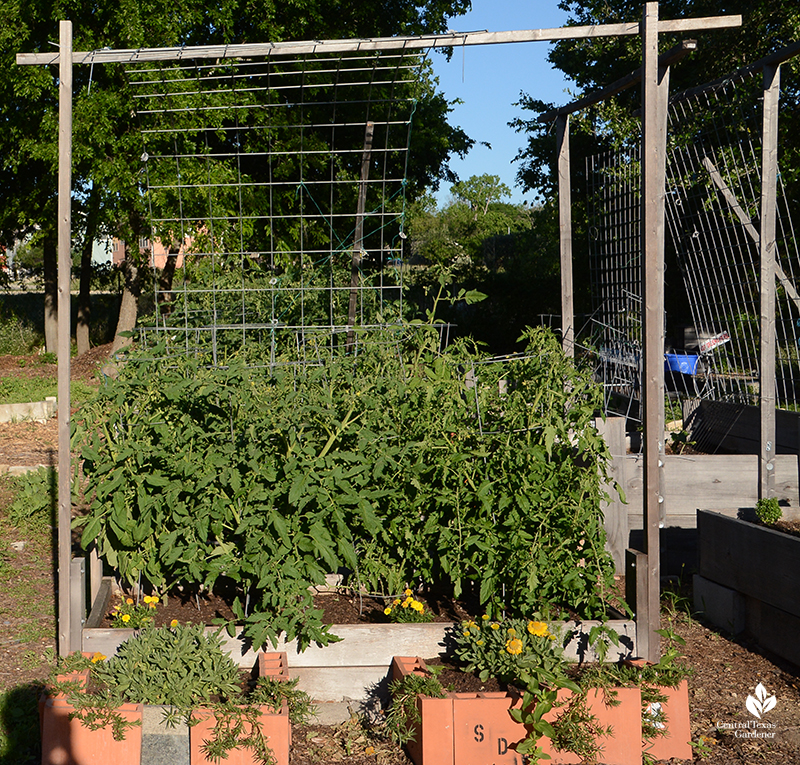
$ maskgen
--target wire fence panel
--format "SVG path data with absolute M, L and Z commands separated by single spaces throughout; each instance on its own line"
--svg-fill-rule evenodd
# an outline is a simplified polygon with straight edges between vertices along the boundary
M 665 377 L 668 393 L 754 405 L 759 399 L 760 307 L 761 130 L 763 93 L 760 77 L 751 73 L 672 97 L 669 112 L 666 194 L 667 242 L 667 324 L 671 340 L 665 349 Z M 606 389 L 606 411 L 638 418 L 641 338 L 640 197 L 638 148 L 622 148 L 588 157 L 587 176 L 592 302 L 590 332 L 581 340 L 596 357 L 596 373 Z M 783 179 L 778 177 L 776 300 L 776 394 L 778 407 L 796 409 L 800 398 L 800 367 L 797 362 L 800 333 L 800 252 Z M 688 313 L 689 327 L 669 311 Z
M 198 354 L 218 365 L 238 353 L 252 366 L 319 362 L 341 346 L 354 351 L 370 329 L 403 325 L 402 254 L 406 176 L 410 135 L 422 58 L 398 52 L 273 57 L 220 61 L 184 61 L 129 67 L 128 77 L 136 99 L 143 140 L 142 179 L 149 211 L 150 235 L 140 243 L 156 273 L 153 310 L 139 321 L 140 340 L 164 353 Z

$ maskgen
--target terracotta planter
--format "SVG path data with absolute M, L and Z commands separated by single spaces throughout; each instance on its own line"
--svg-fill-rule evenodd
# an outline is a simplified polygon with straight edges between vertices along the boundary
M 447 697 L 442 699 L 419 697 L 416 704 L 422 720 L 417 726 L 415 740 L 406 746 L 415 765 L 522 765 L 522 757 L 512 748 L 526 737 L 526 727 L 510 718 L 509 709 L 522 703 L 519 695 L 508 693 L 447 693 Z M 601 691 L 591 691 L 587 698 L 589 709 L 597 718 L 600 726 L 613 726 L 613 736 L 599 738 L 597 742 L 601 750 L 599 761 L 609 765 L 642 765 L 641 696 L 638 688 L 616 688 L 618 705 L 606 705 Z M 395 657 L 392 666 L 392 679 L 398 679 L 409 673 L 423 673 L 427 671 L 423 660 L 413 657 Z M 539 743 L 554 765 L 569 765 L 581 763 L 581 757 L 571 752 L 556 751 L 545 737 Z M 559 700 L 566 700 L 572 693 L 563 689 L 559 694 Z M 554 709 L 544 717 L 551 722 L 558 714 Z
M 677 688 L 662 687 L 658 690 L 667 697 L 667 701 L 662 704 L 662 710 L 666 719 L 665 726 L 665 735 L 650 739 L 644 739 L 643 751 L 654 760 L 668 760 L 673 758 L 689 760 L 693 759 L 693 751 L 691 745 L 691 732 L 689 710 L 688 683 L 684 678 Z M 650 710 L 645 710 L 645 715 Z
M 598 726 L 612 728 L 612 735 L 596 737 L 596 743 L 599 749 L 598 761 L 606 765 L 642 765 L 642 756 L 641 691 L 637 688 L 613 688 L 614 696 L 610 699 L 613 704 L 606 704 L 604 693 L 600 690 L 590 690 L 587 694 L 587 706 L 590 713 L 596 717 Z M 549 762 L 555 765 L 580 765 L 583 761 L 581 757 L 570 751 L 555 751 L 549 739 L 541 738 L 539 744 L 545 753 L 551 755 Z M 558 701 L 566 701 L 573 695 L 571 691 L 561 689 L 558 694 Z M 558 716 L 558 710 L 554 709 L 543 718 L 551 722 Z
M 115 740 L 109 727 L 91 730 L 78 719 L 69 719 L 75 708 L 63 694 L 43 695 L 39 703 L 42 750 L 42 765 L 140 765 L 142 740 L 141 724 L 143 709 L 142 704 L 124 704 L 115 711 L 126 721 L 135 724 L 125 730 L 125 738 L 120 741 Z M 84 688 L 88 679 L 88 669 L 82 672 L 58 676 L 59 681 L 77 680 Z
M 288 707 L 285 702 L 278 714 L 269 706 L 260 706 L 258 721 L 262 733 L 266 740 L 278 765 L 288 765 L 291 740 L 291 727 L 289 718 Z M 190 727 L 190 765 L 212 765 L 213 761 L 206 757 L 204 751 L 204 743 L 214 738 L 214 729 L 219 723 L 212 710 L 198 709 L 192 713 L 192 719 L 197 722 Z M 257 669 L 260 677 L 270 677 L 282 680 L 288 680 L 288 665 L 286 653 L 262 653 L 258 655 Z M 225 760 L 226 765 L 259 765 L 251 749 L 232 749 Z M 250 727 L 245 722 L 245 730 L 249 735 Z
M 687 681 L 683 679 L 677 688 L 662 686 L 657 687 L 658 692 L 667 698 L 665 702 L 643 706 L 642 715 L 644 720 L 649 716 L 663 718 L 663 720 L 654 721 L 654 725 L 662 730 L 661 734 L 652 738 L 643 738 L 643 752 L 655 760 L 668 760 L 672 758 L 692 759 L 691 736 Z M 651 664 L 644 659 L 628 659 L 624 663 L 630 666 L 641 668 Z

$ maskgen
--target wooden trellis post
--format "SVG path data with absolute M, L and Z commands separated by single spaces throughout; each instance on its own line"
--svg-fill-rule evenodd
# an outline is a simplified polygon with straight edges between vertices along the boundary
M 775 320 L 776 298 L 776 233 L 778 122 L 778 111 L 780 91 L 780 64 L 766 65 L 763 71 L 764 92 L 763 105 L 762 150 L 761 218 L 759 243 L 760 265 L 760 427 L 759 498 L 768 498 L 775 495 L 776 413 L 776 331 Z
M 71 316 L 70 293 L 71 269 L 71 189 L 73 60 L 72 55 L 72 22 L 65 20 L 60 22 L 59 35 L 59 82 L 58 197 L 58 314 L 57 318 L 58 400 L 58 589 L 59 593 L 58 646 L 59 654 L 63 656 L 81 647 L 72 645 L 70 589 L 71 575 L 71 493 L 70 436 L 70 332 Z

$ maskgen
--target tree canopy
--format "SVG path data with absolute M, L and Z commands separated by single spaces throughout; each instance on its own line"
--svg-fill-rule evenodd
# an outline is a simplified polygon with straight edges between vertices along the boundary
M 16 66 L 15 53 L 53 51 L 60 19 L 73 20 L 74 49 L 129 48 L 403 35 L 444 32 L 449 18 L 469 10 L 470 0 L 386 0 L 378 5 L 357 0 L 290 0 L 279 4 L 268 0 L 224 0 L 210 4 L 202 0 L 122 0 L 87 3 L 74 0 L 52 3 L 41 0 L 0 0 L 0 60 L 4 64 L 0 78 L 0 148 L 0 244 L 7 245 L 31 232 L 44 242 L 45 256 L 55 251 L 58 67 Z M 76 66 L 74 73 L 73 134 L 73 218 L 78 242 L 104 233 L 134 243 L 145 233 L 140 171 L 141 141 L 129 84 L 121 65 Z M 420 85 L 411 146 L 417 158 L 410 166 L 410 191 L 457 179 L 447 165 L 450 154 L 466 152 L 472 143 L 463 131 L 447 122 L 451 107 L 430 76 Z
M 742 14 L 743 27 L 697 33 L 698 49 L 682 63 L 671 68 L 670 91 L 674 93 L 716 80 L 756 61 L 800 39 L 800 5 L 794 0 L 736 0 L 722 4 L 713 0 L 665 0 L 660 3 L 659 17 L 666 19 Z M 639 36 L 561 41 L 554 45 L 548 59 L 574 83 L 577 97 L 595 91 L 637 69 L 641 64 L 641 42 Z M 630 88 L 610 101 L 575 116 L 572 144 L 573 162 L 580 183 L 580 163 L 587 148 L 600 149 L 634 131 L 637 121 L 630 116 L 640 105 L 640 88 Z M 524 188 L 553 193 L 555 188 L 555 144 L 549 126 L 538 122 L 536 118 L 555 106 L 532 98 L 523 92 L 519 104 L 524 111 L 535 116 L 519 118 L 514 125 L 527 139 L 518 156 L 521 161 L 518 177 Z M 569 25 L 593 25 L 640 21 L 643 3 L 637 0 L 561 0 L 558 7 L 570 13 Z M 785 106 L 781 117 L 782 146 L 788 169 L 800 167 L 800 141 L 797 128 L 800 99 L 797 76 L 785 82 L 781 97 Z M 687 35 L 661 34 L 658 46 L 663 53 L 677 44 Z M 795 74 L 800 73 L 800 60 L 796 57 L 783 65 Z

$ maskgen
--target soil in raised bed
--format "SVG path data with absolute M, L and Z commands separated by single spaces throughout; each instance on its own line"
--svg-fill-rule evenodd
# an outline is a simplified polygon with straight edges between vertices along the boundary
M 200 623 L 211 624 L 220 619 L 228 621 L 234 619 L 231 605 L 238 592 L 231 582 L 221 581 L 213 592 L 187 587 L 177 587 L 152 610 L 153 624 L 159 626 L 169 625 L 174 619 L 182 623 Z M 320 592 L 313 595 L 314 607 L 324 611 L 323 622 L 330 624 L 388 623 L 384 611 L 388 599 L 381 597 L 354 593 L 346 589 L 334 592 Z M 468 601 L 455 601 L 449 598 L 432 593 L 428 596 L 419 596 L 433 614 L 435 622 L 458 622 L 471 618 L 474 614 Z M 112 598 L 100 627 L 112 627 L 111 611 L 121 598 L 128 597 L 136 599 L 135 591 L 118 591 Z

